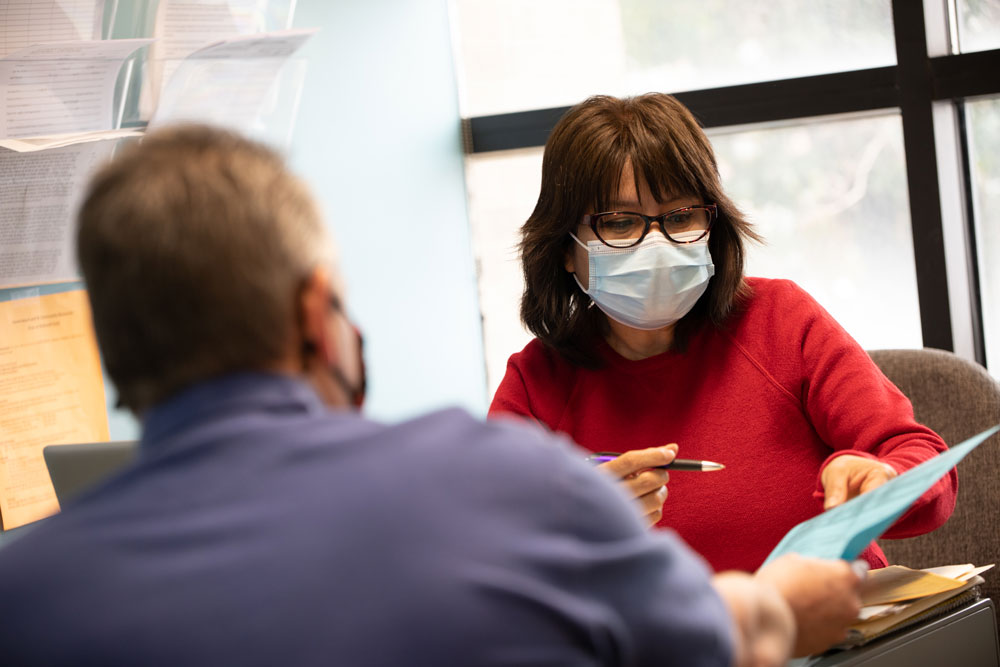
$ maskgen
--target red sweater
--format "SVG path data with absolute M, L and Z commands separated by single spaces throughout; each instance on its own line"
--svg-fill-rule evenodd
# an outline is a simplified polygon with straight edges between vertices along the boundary
M 832 458 L 844 453 L 876 458 L 903 472 L 947 448 L 936 433 L 914 421 L 911 403 L 880 371 L 866 353 L 813 298 L 789 280 L 750 279 L 752 294 L 745 307 L 730 319 L 723 331 L 707 327 L 695 336 L 684 354 L 671 351 L 639 361 L 627 361 L 602 342 L 599 351 L 605 365 L 596 371 L 575 367 L 536 339 L 509 359 L 507 371 L 490 407 L 490 416 L 512 413 L 529 417 L 566 434 L 589 451 L 621 451 L 677 442 L 680 457 L 722 462 L 727 468 L 718 472 L 672 472 L 661 527 L 673 528 L 718 571 L 729 569 L 754 571 L 789 529 L 822 511 L 821 469 Z M 958 476 L 953 469 L 892 526 L 885 537 L 902 538 L 929 532 L 944 523 L 954 508 Z M 874 568 L 886 565 L 886 558 L 875 542 L 862 554 Z

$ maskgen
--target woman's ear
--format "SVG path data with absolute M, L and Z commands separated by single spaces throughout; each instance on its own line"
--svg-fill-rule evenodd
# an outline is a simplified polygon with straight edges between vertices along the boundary
M 576 243 L 571 243 L 567 245 L 564 257 L 564 266 L 566 271 L 570 273 L 575 273 L 575 255 Z

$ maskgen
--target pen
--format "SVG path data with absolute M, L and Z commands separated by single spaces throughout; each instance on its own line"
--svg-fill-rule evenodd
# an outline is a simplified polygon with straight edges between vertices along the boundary
M 651 468 L 685 471 L 714 471 L 724 469 L 724 465 L 716 462 L 699 460 L 677 459 L 668 464 L 660 466 L 651 466 Z M 587 457 L 587 460 L 592 463 L 599 464 L 613 460 L 619 456 L 619 453 L 609 452 L 599 452 Z

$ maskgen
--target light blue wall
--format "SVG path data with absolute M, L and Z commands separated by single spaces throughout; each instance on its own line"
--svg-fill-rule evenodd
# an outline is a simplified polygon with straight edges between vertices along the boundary
M 366 412 L 378 418 L 396 420 L 446 405 L 460 405 L 479 415 L 486 414 L 487 400 L 481 326 L 466 210 L 459 116 L 450 42 L 446 0 L 299 0 L 294 26 L 321 28 L 302 51 L 309 64 L 291 152 L 292 166 L 307 179 L 321 201 L 339 248 L 341 263 L 348 285 L 349 309 L 364 333 L 370 387 Z M 111 439 L 137 438 L 138 426 L 128 412 L 113 409 L 116 397 L 113 385 L 105 379 Z M 42 294 L 82 287 L 78 282 L 40 288 Z M 0 301 L 24 295 L 23 290 L 0 290 Z
M 320 27 L 301 55 L 308 59 L 308 71 L 291 152 L 291 164 L 313 186 L 339 245 L 341 263 L 348 285 L 349 309 L 365 335 L 370 388 L 366 413 L 392 421 L 446 405 L 460 405 L 481 416 L 488 406 L 480 315 L 466 209 L 458 106 L 452 62 L 446 0 L 299 0 L 294 27 Z M 113 386 L 106 379 L 112 440 L 137 438 L 138 426 L 126 412 L 113 410 L 116 398 Z M 74 283 L 43 288 L 43 293 L 81 287 Z M 18 298 L 12 290 L 0 290 L 0 299 Z
M 485 414 L 487 398 L 480 318 L 466 208 L 457 93 L 453 69 L 446 0 L 298 0 L 294 26 L 321 28 L 303 49 L 309 67 L 291 151 L 292 165 L 307 179 L 321 201 L 331 229 L 339 244 L 341 264 L 348 284 L 349 309 L 364 332 L 370 385 L 368 414 L 391 421 L 444 405 L 461 405 L 478 414 Z

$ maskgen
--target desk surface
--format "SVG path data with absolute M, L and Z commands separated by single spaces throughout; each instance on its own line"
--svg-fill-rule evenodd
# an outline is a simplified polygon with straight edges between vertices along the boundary
M 960 665 L 964 667 L 1000 667 L 1000 649 L 997 632 L 996 612 L 992 599 L 982 598 L 952 611 L 853 649 L 792 661 L 788 667 L 852 667 L 858 665 L 873 667 L 910 667 L 948 665 Z

